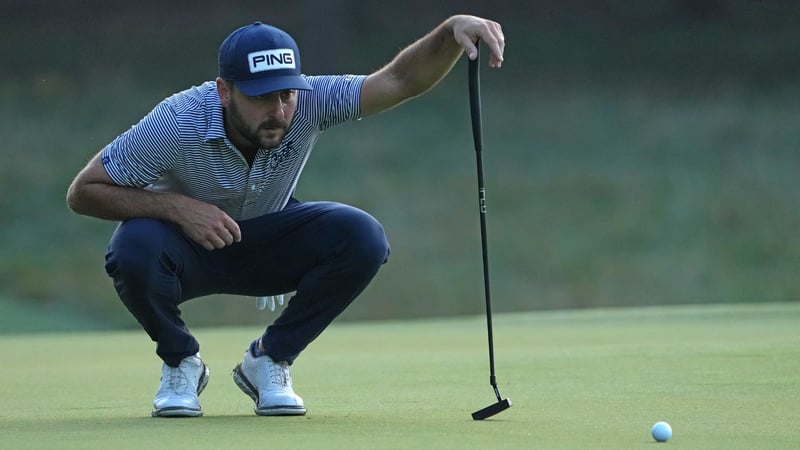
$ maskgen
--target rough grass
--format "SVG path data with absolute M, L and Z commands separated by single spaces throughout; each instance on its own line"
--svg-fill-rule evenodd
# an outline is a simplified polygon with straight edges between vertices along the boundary
M 679 2 L 606 0 L 591 2 L 468 2 L 460 7 L 499 18 L 509 41 L 503 70 L 483 72 L 486 183 L 493 283 L 500 311 L 701 302 L 797 301 L 800 297 L 799 203 L 800 131 L 800 36 L 795 29 L 800 8 L 790 2 L 725 1 L 720 14 L 702 22 L 683 17 L 674 8 Z M 0 22 L 7 31 L 9 69 L 0 84 L 0 135 L 4 136 L 5 161 L 0 170 L 0 291 L 3 295 L 48 308 L 85 309 L 118 326 L 137 326 L 119 302 L 101 265 L 113 223 L 73 216 L 63 203 L 69 181 L 93 153 L 146 114 L 154 104 L 175 91 L 213 77 L 216 45 L 231 27 L 264 11 L 252 0 L 235 7 L 145 1 L 135 5 L 55 5 L 39 0 L 9 7 Z M 301 199 L 345 201 L 369 211 L 384 224 L 393 248 L 391 259 L 367 292 L 346 313 L 344 319 L 380 319 L 479 313 L 482 305 L 474 164 L 466 95 L 465 65 L 462 61 L 435 90 L 388 113 L 325 132 L 297 188 Z M 313 64 L 326 54 L 336 71 L 368 72 L 385 63 L 400 45 L 411 41 L 449 13 L 417 0 L 394 7 L 338 2 L 353 14 L 309 14 L 305 3 L 292 4 L 270 16 L 300 34 L 326 25 L 330 39 L 306 38 L 309 73 L 319 73 Z M 260 324 L 250 302 L 230 300 L 186 305 L 195 325 Z M 175 21 L 203 26 L 174 27 Z

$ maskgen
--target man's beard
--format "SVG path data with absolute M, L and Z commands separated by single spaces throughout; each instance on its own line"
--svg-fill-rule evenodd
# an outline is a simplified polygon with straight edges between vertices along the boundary
M 279 120 L 271 119 L 264 122 L 254 129 L 249 126 L 241 115 L 235 102 L 231 101 L 228 108 L 230 121 L 230 125 L 250 144 L 254 147 L 268 149 L 279 146 L 288 129 L 288 123 Z M 263 141 L 257 132 L 262 129 L 270 129 L 275 133 L 276 129 L 280 129 L 280 137 L 276 140 L 271 138 L 267 141 Z

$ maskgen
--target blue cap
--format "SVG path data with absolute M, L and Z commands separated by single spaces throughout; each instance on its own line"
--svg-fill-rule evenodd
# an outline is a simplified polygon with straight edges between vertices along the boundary
M 301 68 L 299 50 L 293 38 L 284 31 L 257 21 L 234 31 L 224 40 L 220 48 L 218 60 L 220 77 L 233 82 L 246 96 L 257 96 L 276 91 L 291 89 L 312 90 L 311 86 L 301 75 Z

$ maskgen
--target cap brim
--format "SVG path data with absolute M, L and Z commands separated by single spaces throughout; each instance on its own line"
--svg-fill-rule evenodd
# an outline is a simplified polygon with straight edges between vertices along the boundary
M 250 80 L 234 81 L 234 83 L 241 92 L 248 96 L 258 96 L 277 91 L 296 89 L 301 90 L 314 90 L 311 86 L 302 76 L 294 75 L 286 75 L 284 76 L 273 76 Z

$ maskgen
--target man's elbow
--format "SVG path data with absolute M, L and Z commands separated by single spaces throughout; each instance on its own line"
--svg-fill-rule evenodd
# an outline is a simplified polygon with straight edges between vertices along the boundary
M 66 195 L 66 203 L 69 209 L 78 214 L 82 214 L 81 201 L 79 191 L 79 189 L 74 182 L 69 186 Z
M 88 206 L 89 203 L 87 199 L 86 184 L 80 183 L 76 180 L 68 188 L 66 196 L 66 203 L 69 209 L 78 214 L 83 215 L 90 215 L 90 209 Z

